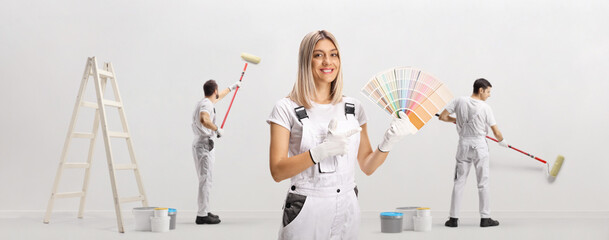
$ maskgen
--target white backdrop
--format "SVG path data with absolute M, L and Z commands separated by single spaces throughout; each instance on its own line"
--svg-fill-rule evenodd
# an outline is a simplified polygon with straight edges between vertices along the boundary
M 606 174 L 609 164 L 606 152 L 609 116 L 606 106 L 609 70 L 609 3 L 604 1 L 304 1 L 95 1 L 3 1 L 0 13 L 0 211 L 42 210 L 46 207 L 86 59 L 91 55 L 114 64 L 147 194 L 152 205 L 169 206 L 184 211 L 195 211 L 197 182 L 191 150 L 192 134 L 189 121 L 196 101 L 202 97 L 201 85 L 206 79 L 215 78 L 223 88 L 237 80 L 244 64 L 238 56 L 243 51 L 263 57 L 260 65 L 250 65 L 227 122 L 225 137 L 217 141 L 217 159 L 211 200 L 213 211 L 279 211 L 290 181 L 275 184 L 268 169 L 269 126 L 264 122 L 275 102 L 289 92 L 296 78 L 298 46 L 303 36 L 310 31 L 326 29 L 334 33 L 340 43 L 345 81 L 345 94 L 362 100 L 367 114 L 371 143 L 377 145 L 390 121 L 388 115 L 358 93 L 366 81 L 377 72 L 395 66 L 415 66 L 433 74 L 446 83 L 456 96 L 470 94 L 473 80 L 485 76 L 493 85 L 493 95 L 489 100 L 501 129 L 509 143 L 553 162 L 559 153 L 567 158 L 555 183 L 546 181 L 543 165 L 516 152 L 491 143 L 491 203 L 493 211 L 609 211 Z M 370 177 L 357 173 L 362 211 L 390 210 L 398 206 L 423 205 L 438 211 L 448 211 L 450 203 L 457 137 L 454 125 L 433 120 L 418 133 L 403 140 L 379 169 Z M 98 137 L 87 205 L 87 210 L 113 210 L 108 174 L 102 140 Z M 61 191 L 78 191 L 82 183 L 82 170 L 69 170 L 63 178 Z M 473 171 L 464 196 L 464 211 L 477 211 L 477 194 Z M 132 174 L 121 173 L 119 190 L 125 197 L 136 194 Z M 84 161 L 86 143 L 75 142 L 70 152 L 73 161 Z M 56 200 L 56 210 L 77 210 L 78 200 Z M 76 127 L 83 131 L 91 128 L 92 119 L 90 111 L 82 114 Z M 115 140 L 115 156 L 126 160 L 125 145 Z M 231 96 L 217 105 L 219 125 Z M 116 112 L 111 112 L 111 129 L 120 129 Z

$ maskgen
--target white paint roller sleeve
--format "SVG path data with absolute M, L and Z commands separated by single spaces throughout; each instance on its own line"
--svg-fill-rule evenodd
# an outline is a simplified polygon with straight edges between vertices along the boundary
M 261 59 L 260 57 L 251 54 L 245 53 L 241 53 L 241 58 L 246 61 L 251 63 L 256 64 L 260 63 Z

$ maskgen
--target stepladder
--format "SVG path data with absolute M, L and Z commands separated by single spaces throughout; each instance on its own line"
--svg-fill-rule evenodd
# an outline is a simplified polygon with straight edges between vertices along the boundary
M 102 68 L 98 68 L 96 57 L 89 57 L 87 61 L 71 119 L 61 155 L 59 164 L 44 218 L 44 223 L 49 223 L 55 200 L 61 198 L 80 198 L 78 218 L 83 218 L 85 206 L 89 185 L 94 148 L 100 125 L 105 148 L 105 153 L 107 161 L 118 228 L 119 233 L 124 233 L 123 218 L 121 211 L 121 204 L 131 202 L 141 202 L 142 206 L 147 207 L 148 203 L 135 155 L 132 138 L 129 130 L 121 96 L 119 92 L 116 75 L 111 63 L 104 63 Z M 84 178 L 81 191 L 69 192 L 58 192 L 62 176 L 67 169 L 79 169 L 84 170 Z M 119 197 L 116 171 L 133 171 L 139 193 L 133 196 Z M 94 109 L 95 113 L 91 132 L 76 131 L 75 126 L 82 108 Z M 68 159 L 71 143 L 76 139 L 83 139 L 88 142 L 89 147 L 85 161 Z M 113 153 L 111 144 L 117 142 L 110 139 L 124 139 L 129 157 L 129 161 L 117 162 Z M 123 131 L 109 131 L 108 120 L 108 111 L 111 107 L 117 109 Z M 89 82 L 94 83 L 96 101 L 87 101 L 84 96 Z M 113 90 L 114 100 L 106 99 L 104 94 L 109 81 Z

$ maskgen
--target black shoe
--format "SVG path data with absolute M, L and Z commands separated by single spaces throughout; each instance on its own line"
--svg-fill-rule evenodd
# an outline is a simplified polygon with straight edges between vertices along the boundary
M 446 221 L 445 226 L 448 227 L 458 227 L 458 218 L 454 218 L 450 217 L 448 221 Z
M 196 220 L 196 224 L 217 224 L 221 222 L 219 218 L 215 218 L 207 216 L 203 217 L 199 216 L 197 216 Z
M 212 212 L 208 212 L 207 216 L 210 217 L 219 219 L 219 216 L 211 213 Z
M 480 227 L 487 227 L 498 226 L 499 224 L 499 222 L 490 218 L 481 218 L 480 225 Z

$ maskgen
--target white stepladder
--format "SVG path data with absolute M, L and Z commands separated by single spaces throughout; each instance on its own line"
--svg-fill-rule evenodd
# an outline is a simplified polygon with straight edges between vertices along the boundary
M 80 203 L 78 217 L 82 219 L 89 181 L 90 171 L 95 141 L 100 123 L 101 121 L 102 133 L 104 141 L 117 221 L 119 233 L 124 233 L 123 222 L 120 205 L 121 203 L 141 201 L 144 207 L 148 206 L 147 198 L 145 194 L 140 174 L 134 153 L 132 141 L 130 133 L 128 129 L 127 122 L 114 71 L 111 63 L 104 63 L 103 69 L 97 69 L 97 62 L 95 57 L 89 57 L 87 62 L 69 126 L 68 133 L 64 145 L 58 169 L 44 219 L 44 223 L 49 223 L 49 221 L 55 199 L 60 198 L 73 198 L 80 197 Z M 85 169 L 84 181 L 80 192 L 70 192 L 58 193 L 57 191 L 63 170 L 69 168 L 80 168 Z M 133 170 L 139 191 L 139 195 L 131 197 L 119 198 L 117 190 L 115 170 Z M 90 139 L 87 162 L 66 162 L 67 155 L 71 142 L 73 138 L 81 138 Z M 131 160 L 130 164 L 115 164 L 113 159 L 110 138 L 124 138 L 126 141 Z M 92 132 L 74 132 L 75 125 L 80 107 L 92 108 L 96 110 Z M 106 107 L 114 107 L 118 109 L 122 124 L 123 132 L 114 132 L 108 130 Z M 83 97 L 90 77 L 93 77 L 97 98 L 97 102 L 84 101 Z M 107 81 L 111 82 L 114 93 L 115 101 L 104 99 L 104 93 Z

